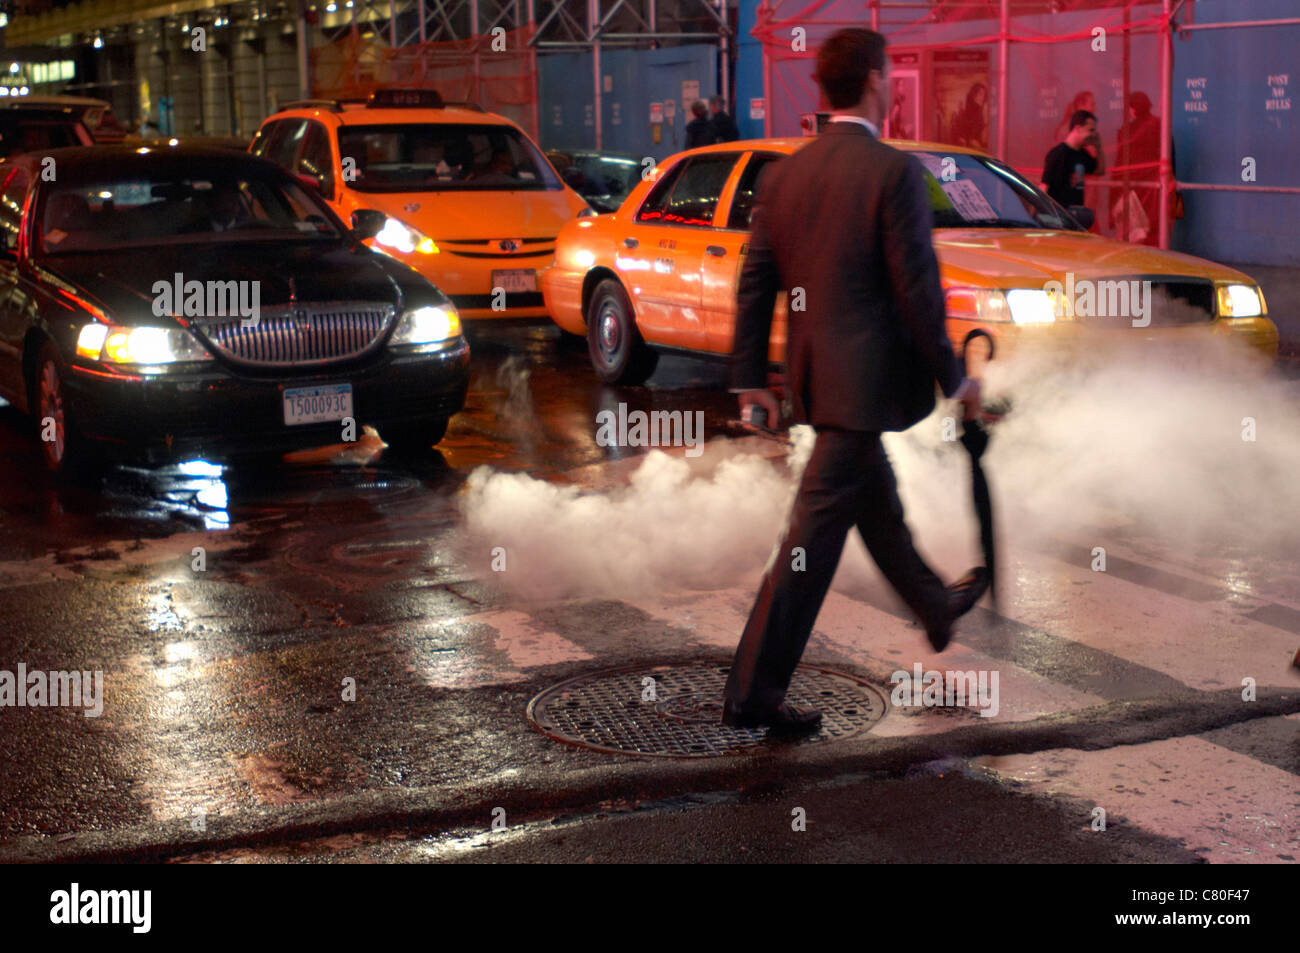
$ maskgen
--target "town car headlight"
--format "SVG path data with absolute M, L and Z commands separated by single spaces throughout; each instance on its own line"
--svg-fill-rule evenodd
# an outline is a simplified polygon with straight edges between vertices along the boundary
M 1244 318 L 1261 316 L 1264 312 L 1264 305 L 1262 293 L 1258 287 L 1239 284 L 1219 285 L 1217 291 L 1219 316 L 1226 318 Z
M 184 330 L 145 326 L 131 328 L 98 323 L 84 325 L 79 333 L 76 350 L 79 356 L 105 363 L 139 365 L 154 365 L 213 360 L 212 356 L 194 336 Z
M 393 250 L 405 254 L 435 254 L 440 252 L 433 240 L 418 230 L 390 216 L 386 221 L 383 227 L 374 237 L 375 242 L 383 248 Z
M 417 346 L 442 343 L 461 336 L 461 324 L 458 312 L 449 305 L 444 307 L 430 306 L 421 307 L 406 311 L 403 315 L 389 343 L 395 345 Z

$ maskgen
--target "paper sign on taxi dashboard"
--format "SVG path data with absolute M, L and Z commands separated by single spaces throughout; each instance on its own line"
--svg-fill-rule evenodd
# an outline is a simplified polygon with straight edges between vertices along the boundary
M 976 185 L 969 180 L 960 179 L 955 181 L 940 182 L 942 189 L 964 220 L 969 221 L 998 218 L 997 214 Z

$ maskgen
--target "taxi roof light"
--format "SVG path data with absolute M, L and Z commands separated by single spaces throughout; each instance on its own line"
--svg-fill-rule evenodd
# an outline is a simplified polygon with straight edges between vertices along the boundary
M 428 108 L 437 109 L 444 108 L 445 104 L 439 93 L 433 89 L 421 89 L 382 87 L 371 92 L 366 104 L 367 108 Z

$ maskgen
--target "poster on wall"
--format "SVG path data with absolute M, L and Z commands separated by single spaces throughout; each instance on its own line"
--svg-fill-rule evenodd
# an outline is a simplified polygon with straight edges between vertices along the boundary
M 890 107 L 884 132 L 887 137 L 902 139 L 918 139 L 920 124 L 920 74 L 914 70 L 895 70 L 890 77 Z
M 930 69 L 932 106 L 927 136 L 935 141 L 987 150 L 989 146 L 990 62 L 989 50 L 937 50 L 932 52 Z
M 700 98 L 699 80 L 686 80 L 681 83 L 683 114 L 689 114 L 691 105 Z
M 892 66 L 889 79 L 890 87 L 889 105 L 883 134 L 888 137 L 903 139 L 920 139 L 921 73 L 920 69 L 921 55 L 915 52 L 900 52 L 892 55 Z

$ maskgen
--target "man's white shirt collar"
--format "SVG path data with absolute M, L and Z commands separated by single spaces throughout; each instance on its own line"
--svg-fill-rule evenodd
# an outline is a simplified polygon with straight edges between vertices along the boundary
M 833 115 L 828 122 L 853 122 L 863 126 L 876 138 L 880 139 L 880 131 L 874 124 L 862 117 L 846 115 Z

